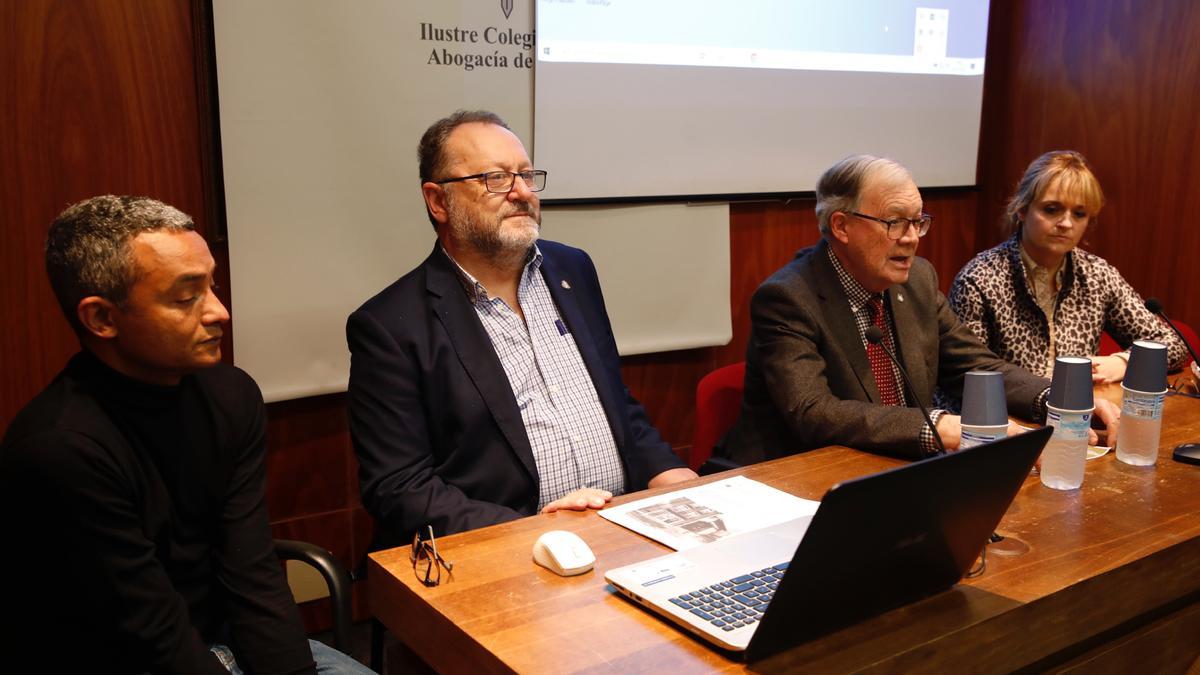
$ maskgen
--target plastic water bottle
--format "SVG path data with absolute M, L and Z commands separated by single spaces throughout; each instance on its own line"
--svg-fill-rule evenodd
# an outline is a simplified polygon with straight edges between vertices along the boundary
M 1135 341 L 1131 347 L 1129 361 L 1122 386 L 1123 391 L 1122 412 L 1117 443 L 1117 459 L 1127 464 L 1143 466 L 1155 465 L 1157 459 L 1161 427 L 1163 402 L 1166 391 L 1167 349 L 1163 344 L 1151 341 Z
M 1125 389 L 1123 393 L 1122 413 L 1118 435 L 1117 450 L 1117 458 L 1124 463 L 1141 466 L 1154 465 L 1157 461 L 1162 421 L 1162 412 L 1164 393 L 1147 393 Z
M 961 431 L 960 450 L 969 448 L 1002 439 L 1007 437 L 1008 425 L 973 425 L 961 424 Z
M 1055 427 L 1053 434 L 1043 451 L 1041 456 L 1040 481 L 1049 488 L 1063 490 L 1071 490 L 1079 488 L 1083 482 L 1087 448 L 1088 433 L 1092 410 L 1079 411 L 1061 410 L 1048 406 L 1047 417 L 1047 425 Z

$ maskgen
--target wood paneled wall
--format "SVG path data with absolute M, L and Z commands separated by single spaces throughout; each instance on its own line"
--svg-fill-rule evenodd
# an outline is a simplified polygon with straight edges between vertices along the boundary
M 202 229 L 210 229 L 221 217 L 212 74 L 207 5 L 203 0 L 0 0 L 0 148 L 4 154 L 0 172 L 0 322 L 0 429 L 59 370 L 76 343 L 53 300 L 41 265 L 46 226 L 66 204 L 101 192 L 149 194 L 193 213 Z M 1200 4 L 1174 0 L 1024 0 L 993 2 L 977 190 L 926 192 L 926 208 L 937 220 L 920 250 L 942 273 L 942 288 L 975 251 L 999 242 L 999 207 L 1026 164 L 1042 151 L 1067 146 L 1088 154 L 1108 195 L 1108 205 L 1089 239 L 1091 249 L 1114 262 L 1143 294 L 1161 297 L 1172 314 L 1200 327 L 1200 289 L 1190 280 L 1200 251 L 1200 230 L 1190 220 L 1200 209 L 1200 124 L 1200 92 Z M 269 506 L 276 534 L 319 542 L 353 566 L 366 550 L 371 526 L 360 505 L 342 394 L 270 405 Z M 743 359 L 748 332 L 748 299 L 759 282 L 818 237 L 810 200 L 735 204 L 731 211 L 733 340 L 726 346 L 625 358 L 625 379 L 669 441 L 682 450 L 691 442 L 695 385 L 706 372 Z M 212 248 L 222 264 L 228 258 L 219 241 Z
M 200 143 L 209 116 L 198 95 L 195 16 L 190 2 L 3 0 L 0 4 L 0 171 L 0 320 L 0 428 L 61 369 L 67 357 L 77 349 L 77 341 L 56 305 L 43 268 L 45 232 L 55 216 L 72 202 L 104 193 L 149 195 L 164 200 L 192 215 L 203 232 L 212 220 L 206 173 L 214 173 L 207 148 Z

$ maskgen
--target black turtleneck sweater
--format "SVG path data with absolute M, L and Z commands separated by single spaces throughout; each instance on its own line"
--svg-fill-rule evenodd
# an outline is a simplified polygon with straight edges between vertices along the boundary
M 13 590 L 3 599 L 2 664 L 16 652 L 40 664 L 46 672 L 113 672 L 226 673 L 209 648 L 214 641 L 229 644 L 246 673 L 314 672 L 314 665 L 294 604 L 273 549 L 264 500 L 265 413 L 259 389 L 243 371 L 223 365 L 187 376 L 177 387 L 154 386 L 123 377 L 85 351 L 74 357 L 57 379 L 14 419 L 0 447 L 0 533 L 5 543 L 0 558 L 0 573 Z

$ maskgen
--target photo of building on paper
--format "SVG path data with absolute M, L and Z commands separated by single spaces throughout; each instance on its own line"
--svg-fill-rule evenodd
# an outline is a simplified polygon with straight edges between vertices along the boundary
M 628 515 L 649 526 L 663 530 L 675 536 L 694 540 L 701 543 L 709 543 L 727 536 L 729 533 L 719 511 L 694 501 L 687 497 L 678 497 L 667 502 L 652 504 L 629 512 Z

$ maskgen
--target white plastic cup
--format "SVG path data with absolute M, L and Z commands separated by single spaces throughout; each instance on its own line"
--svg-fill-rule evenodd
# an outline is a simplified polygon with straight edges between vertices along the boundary
M 1008 425 L 971 425 L 963 423 L 961 427 L 960 449 L 966 449 L 1005 438 L 1007 434 Z
M 1045 486 L 1060 490 L 1072 490 L 1082 486 L 1087 450 L 1088 433 L 1093 409 L 1081 410 L 1064 410 L 1047 405 L 1047 425 L 1054 427 L 1054 431 L 1041 456 L 1040 480 Z
M 1131 465 L 1142 466 L 1153 466 L 1157 461 L 1162 421 L 1162 411 L 1165 391 L 1152 393 L 1133 390 L 1123 387 L 1122 410 L 1116 452 L 1118 460 Z

